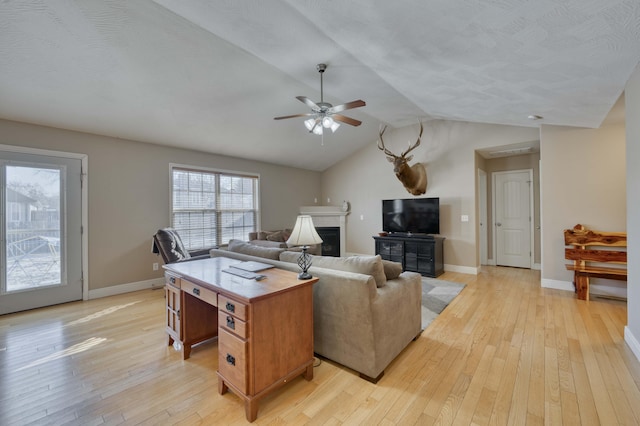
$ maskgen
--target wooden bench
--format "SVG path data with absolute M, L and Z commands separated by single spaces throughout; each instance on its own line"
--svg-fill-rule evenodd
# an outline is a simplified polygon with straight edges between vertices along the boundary
M 564 237 L 565 245 L 570 247 L 565 247 L 565 259 L 574 261 L 565 265 L 568 270 L 574 271 L 574 284 L 578 299 L 589 300 L 589 279 L 593 277 L 627 281 L 627 254 L 626 250 L 627 244 L 626 233 L 618 232 L 604 232 L 588 230 L 582 225 L 578 224 L 572 229 L 564 230 Z

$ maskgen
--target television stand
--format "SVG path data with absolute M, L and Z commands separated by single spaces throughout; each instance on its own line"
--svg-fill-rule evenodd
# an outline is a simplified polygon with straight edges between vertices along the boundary
M 375 253 L 383 259 L 401 263 L 404 271 L 411 271 L 420 273 L 421 275 L 435 278 L 444 272 L 443 249 L 443 245 L 444 237 L 427 234 L 396 234 L 398 233 L 385 236 L 374 236 L 375 244 Z
M 418 233 L 404 232 L 392 232 L 394 233 L 390 233 L 386 236 L 393 237 L 408 238 L 412 238 L 433 239 L 435 235 L 431 234 Z

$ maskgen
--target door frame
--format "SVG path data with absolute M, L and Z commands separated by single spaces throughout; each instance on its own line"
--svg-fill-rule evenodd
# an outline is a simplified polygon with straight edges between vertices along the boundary
M 534 237 L 534 212 L 533 175 L 533 168 L 528 169 L 510 170 L 491 172 L 492 190 L 491 201 L 493 210 L 492 219 L 492 238 L 493 248 L 492 253 L 494 261 L 497 263 L 497 236 L 495 213 L 497 211 L 496 202 L 496 176 L 499 174 L 504 174 L 528 172 L 529 180 L 528 190 L 529 194 L 529 212 L 530 218 L 529 222 L 530 246 L 530 250 L 529 269 L 533 269 L 534 263 L 535 244 Z
M 477 169 L 478 177 L 478 199 L 479 201 L 478 206 L 479 210 L 478 219 L 479 239 L 480 251 L 479 249 L 480 265 L 488 265 L 488 206 L 487 201 L 488 177 L 486 171 L 480 168 Z
M 41 155 L 46 156 L 81 160 L 81 242 L 82 246 L 81 250 L 82 274 L 82 300 L 89 300 L 88 257 L 88 154 L 83 154 L 49 150 L 28 147 L 0 144 L 0 150 L 23 154 Z

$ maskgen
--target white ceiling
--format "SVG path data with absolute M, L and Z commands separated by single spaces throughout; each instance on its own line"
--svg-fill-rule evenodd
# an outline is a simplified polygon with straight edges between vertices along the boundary
M 597 128 L 621 94 L 625 84 L 640 59 L 640 2 L 636 0 L 357 0 L 220 1 L 202 0 L 5 0 L 0 3 L 0 117 L 9 119 L 289 165 L 314 170 L 323 170 L 369 143 L 375 143 L 380 122 L 396 127 L 436 118 L 535 127 L 541 123 Z M 324 77 L 325 101 L 337 104 L 363 98 L 368 105 L 344 113 L 363 122 L 361 127 L 344 126 L 322 139 L 306 132 L 301 118 L 277 121 L 272 117 L 309 112 L 306 106 L 295 99 L 299 94 L 320 101 L 317 62 L 329 64 Z M 545 117 L 540 122 L 527 119 L 531 113 Z

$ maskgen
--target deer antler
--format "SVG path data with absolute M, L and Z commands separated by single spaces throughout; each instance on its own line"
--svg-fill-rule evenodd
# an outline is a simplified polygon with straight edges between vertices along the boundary
M 411 151 L 420 145 L 422 133 L 423 133 L 423 126 L 421 121 L 420 124 L 420 132 L 418 137 L 414 145 L 412 147 L 410 141 L 409 143 L 409 148 L 400 155 L 403 157 L 404 157 Z
M 383 128 L 382 124 L 380 127 L 381 129 L 379 132 L 379 138 L 377 146 L 381 150 L 387 155 L 396 158 L 398 157 L 394 154 L 384 146 L 384 144 L 382 136 L 386 129 L 386 124 Z

